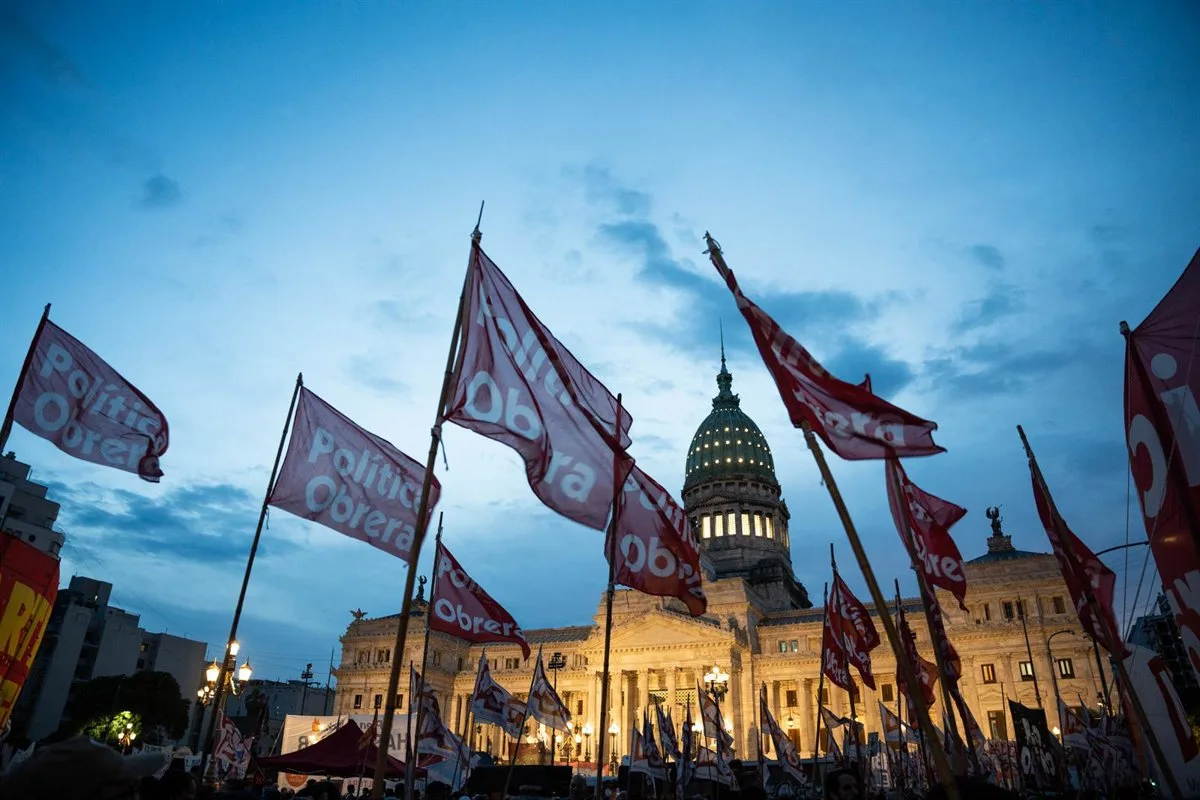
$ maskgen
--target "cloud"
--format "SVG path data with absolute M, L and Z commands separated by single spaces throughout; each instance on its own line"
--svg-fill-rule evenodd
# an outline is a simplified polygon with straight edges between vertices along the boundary
M 607 167 L 594 163 L 581 168 L 566 168 L 567 177 L 577 179 L 582 183 L 587 201 L 592 204 L 605 207 L 611 212 L 626 216 L 643 217 L 649 214 L 651 206 L 651 198 L 648 193 L 623 186 L 617 182 Z
M 1024 309 L 1023 294 L 1017 287 L 1006 284 L 994 284 L 984 297 L 967 303 L 957 319 L 951 326 L 952 333 L 961 334 L 988 326 L 1004 318 L 1018 313 Z
M 409 387 L 406 383 L 389 375 L 382 365 L 390 363 L 387 359 L 372 359 L 365 356 L 352 356 L 344 367 L 345 374 L 352 380 L 362 386 L 383 395 L 394 396 L 408 393 Z
M 50 42 L 10 10 L 0 10 L 0 50 L 4 49 L 22 56 L 31 61 L 43 79 L 49 83 L 78 86 L 84 83 L 81 72 L 63 50 Z
M 1082 339 L 1060 341 L 1054 349 L 1033 346 L 1027 342 L 1011 339 L 1007 341 L 994 341 L 954 348 L 944 355 L 926 361 L 924 375 L 949 396 L 972 397 L 1015 394 L 1029 387 L 1033 381 L 1080 368 L 1086 375 L 1108 356 L 1097 343 Z
M 198 561 L 231 565 L 245 560 L 246 531 L 254 529 L 261 501 L 243 488 L 227 483 L 196 484 L 171 489 L 157 497 L 120 489 L 105 488 L 90 482 L 72 485 L 49 481 L 50 492 L 62 505 L 60 523 L 69 531 L 67 549 L 76 551 L 87 560 L 119 553 L 149 557 L 157 561 Z
M 892 397 L 915 378 L 915 371 L 908 363 L 891 358 L 882 347 L 855 339 L 847 339 L 832 359 L 828 359 L 822 364 L 828 371 L 845 381 L 858 383 L 866 373 L 871 375 L 873 392 L 882 397 Z
M 205 232 L 193 239 L 191 243 L 192 248 L 201 249 L 223 243 L 240 232 L 244 226 L 242 218 L 235 214 L 225 214 L 213 222 L 207 225 Z
M 176 181 L 162 174 L 159 174 L 145 180 L 142 184 L 142 192 L 137 202 L 138 207 L 150 210 L 165 209 L 178 205 L 182 198 L 180 186 Z
M 1006 265 L 1006 259 L 998 248 L 992 245 L 984 244 L 976 244 L 967 248 L 968 254 L 979 264 L 988 269 L 996 271 L 1000 271 L 1004 269 Z

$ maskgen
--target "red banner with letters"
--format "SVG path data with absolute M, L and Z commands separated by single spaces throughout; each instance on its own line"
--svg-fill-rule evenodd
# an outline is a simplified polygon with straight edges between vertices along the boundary
M 617 524 L 614 572 L 615 581 L 649 595 L 679 598 L 694 617 L 704 614 L 707 607 L 707 598 L 702 588 L 699 558 L 699 544 L 683 511 L 666 490 L 635 465 L 627 478 Z M 606 555 L 615 552 L 611 546 L 606 549 Z
M 366 431 L 305 387 L 301 388 L 287 453 L 269 501 L 271 505 L 359 540 L 412 564 L 412 546 L 416 531 L 419 498 L 426 471 L 424 466 L 375 434 Z M 432 475 L 427 519 L 431 518 L 440 494 L 440 484 Z
M 527 660 L 531 654 L 530 647 L 514 618 L 478 584 L 471 578 L 443 544 L 439 541 L 435 559 L 434 584 L 430 602 L 429 624 L 431 628 L 470 642 L 509 642 L 519 644 Z
M 613 503 L 614 487 L 622 485 L 634 462 L 624 451 L 630 442 L 628 432 L 633 418 L 621 408 L 618 438 L 618 401 L 553 335 L 533 313 L 494 262 L 475 243 L 463 315 L 462 340 L 458 356 L 457 383 L 443 418 L 513 448 L 523 459 L 530 488 L 544 504 L 565 517 L 597 530 L 605 530 Z
M 1198 251 L 1174 286 L 1141 324 L 1127 336 L 1125 391 L 1125 420 L 1130 463 L 1150 545 L 1193 670 L 1200 676 L 1200 400 L 1200 255 Z
M 733 294 L 739 310 L 749 326 L 761 357 L 773 378 L 793 425 L 799 427 L 806 422 L 829 448 L 846 460 L 883 459 L 893 454 L 903 457 L 931 455 L 945 451 L 931 439 L 937 426 L 889 403 L 871 392 L 869 379 L 860 384 L 846 383 L 824 369 L 808 351 L 744 294 L 715 241 L 706 233 L 711 261 Z
M 949 532 L 950 528 L 967 513 L 965 509 L 926 492 L 911 482 L 898 458 L 891 457 L 884 462 L 889 506 L 899 534 L 904 540 L 907 531 L 911 532 L 911 543 L 928 582 L 955 595 L 961 608 L 965 611 L 966 579 L 961 554 Z M 897 496 L 897 484 L 903 492 L 903 500 Z
M 32 343 L 28 368 L 22 376 L 11 420 L 70 455 L 83 460 L 135 474 L 150 482 L 158 482 L 163 475 L 158 459 L 168 450 L 169 434 L 166 418 L 153 402 L 90 349 L 48 319 L 44 317 Z
M 42 641 L 57 593 L 59 576 L 59 563 L 56 559 L 13 536 L 0 534 L 0 732 L 4 729 Z
M 866 608 L 854 595 L 835 569 L 833 584 L 829 597 L 826 620 L 827 631 L 837 640 L 849 663 L 855 666 L 866 685 L 874 691 L 875 685 L 871 665 L 870 651 L 879 646 L 881 640 Z M 849 687 L 838 683 L 849 692 Z M 827 673 L 831 680 L 837 681 Z
M 936 699 L 934 688 L 939 674 L 936 664 L 921 657 L 916 647 L 915 636 L 908 623 L 904 608 L 898 596 L 896 601 L 897 631 L 903 648 L 921 686 L 921 690 L 927 707 L 932 709 Z M 919 727 L 914 698 L 909 690 L 901 669 L 898 663 L 896 673 L 897 686 L 906 703 L 909 725 L 915 728 Z

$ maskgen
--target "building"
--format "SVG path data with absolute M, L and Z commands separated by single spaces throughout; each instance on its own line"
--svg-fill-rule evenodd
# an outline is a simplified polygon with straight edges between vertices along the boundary
M 30 480 L 31 467 L 17 460 L 13 452 L 7 452 L 0 460 L 0 532 L 14 536 L 57 559 L 65 538 L 63 533 L 54 529 L 60 506 L 47 498 L 47 487 Z
M 322 717 L 332 714 L 334 696 L 328 686 L 318 686 L 307 680 L 299 679 L 280 681 L 253 679 L 239 686 L 238 695 L 226 698 L 225 712 L 236 721 L 243 733 L 255 737 L 255 751 L 259 756 L 279 752 L 278 745 L 287 715 Z
M 767 440 L 742 408 L 723 358 L 711 414 L 699 426 L 687 453 L 683 497 L 688 517 L 699 534 L 706 572 L 707 614 L 693 619 L 681 602 L 620 589 L 613 604 L 609 707 L 614 733 L 599 732 L 604 631 L 603 596 L 595 618 L 580 626 L 524 631 L 531 646 L 562 655 L 565 666 L 553 673 L 557 688 L 582 731 L 593 731 L 569 756 L 591 758 L 599 735 L 609 736 L 618 756 L 629 753 L 629 733 L 652 703 L 667 703 L 679 724 L 689 704 L 695 714 L 697 686 L 714 667 L 727 676 L 721 708 L 733 734 L 736 757 L 754 758 L 758 751 L 757 702 L 759 687 L 766 686 L 770 710 L 805 754 L 814 746 L 823 614 L 794 575 L 790 554 L 792 527 Z M 1084 638 L 1053 555 L 1016 550 L 997 513 L 988 512 L 992 522 L 984 553 L 966 563 L 969 609 L 961 610 L 952 596 L 939 592 L 950 636 L 963 659 L 963 694 L 987 736 L 1010 739 L 1006 699 L 1044 706 L 1052 727 L 1059 721 L 1055 691 L 1071 706 L 1096 704 L 1097 694 L 1112 677 L 1095 661 L 1090 641 Z M 371 619 L 357 611 L 343 637 L 334 713 L 368 713 L 383 705 L 399 615 Z M 462 732 L 482 647 L 434 632 L 424 673 L 438 694 L 446 721 Z M 886 640 L 872 655 L 877 691 L 862 688 L 855 710 L 867 731 L 882 731 L 879 703 L 896 708 L 895 663 Z M 520 698 L 527 694 L 532 666 L 517 646 L 489 644 L 486 651 L 494 678 Z M 416 602 L 402 659 L 420 664 L 426 604 Z M 918 598 L 903 601 L 922 654 L 930 660 L 929 635 Z M 850 715 L 848 693 L 825 683 L 822 701 L 840 716 Z M 475 741 L 496 754 L 502 739 L 484 725 Z M 974 548 L 968 525 L 959 524 L 959 546 L 968 556 Z M 398 706 L 404 712 L 408 682 L 403 681 Z
M 112 584 L 82 576 L 73 576 L 67 588 L 59 590 L 41 646 L 14 710 L 14 729 L 35 741 L 54 733 L 63 721 L 74 687 L 94 678 L 127 675 L 143 669 L 170 672 L 180 684 L 183 697 L 188 700 L 200 684 L 205 644 L 165 634 L 149 634 L 139 627 L 140 616 L 109 605 Z

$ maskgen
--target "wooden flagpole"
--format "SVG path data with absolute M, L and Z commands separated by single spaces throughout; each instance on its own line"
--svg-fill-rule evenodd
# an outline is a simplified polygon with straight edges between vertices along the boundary
M 902 647 L 896 628 L 852 519 L 815 434 L 806 420 L 802 425 L 805 440 L 817 464 L 820 474 L 842 523 L 845 532 L 867 585 L 907 685 L 914 688 L 913 695 L 921 729 L 928 739 L 934 739 L 930 746 L 939 780 L 946 790 L 949 800 L 960 800 L 960 795 L 943 748 L 934 735 L 928 707 L 915 679 L 916 669 L 907 657 L 907 651 Z
M 893 472 L 893 482 L 904 530 L 902 538 L 916 576 L 927 625 L 930 631 L 934 630 L 934 615 L 928 598 L 934 595 L 927 581 L 924 570 L 924 565 L 919 558 L 913 542 L 913 534 L 905 504 L 905 493 L 897 472 Z M 955 708 L 951 701 L 947 677 L 949 673 L 943 652 L 934 640 L 935 662 L 940 674 L 940 687 L 943 701 L 952 734 L 955 738 L 959 738 L 955 715 Z M 964 764 L 956 764 L 954 770 L 955 774 L 964 774 L 966 770 Z
M 2 454 L 12 430 L 15 407 L 19 399 L 24 379 L 30 368 L 35 354 L 37 344 L 48 320 L 51 307 L 51 304 L 47 303 L 29 346 L 14 388 L 3 422 L 0 426 L 0 454 Z
M 828 608 L 828 583 L 826 582 L 823 588 L 823 603 L 822 608 L 824 612 L 822 631 L 822 648 L 819 666 L 819 677 L 817 697 L 817 710 L 814 730 L 813 753 L 813 768 L 815 777 L 817 769 L 817 760 L 819 753 L 819 742 L 820 738 L 822 699 L 823 695 L 825 675 L 824 662 L 824 629 L 827 624 Z
M 210 747 L 202 756 L 201 775 L 212 775 L 215 763 L 215 749 L 220 739 L 220 728 L 217 724 L 218 715 L 222 710 L 225 683 L 228 675 L 228 667 L 232 656 L 231 645 L 235 641 L 246 594 L 257 550 L 268 511 L 269 503 L 275 484 L 300 390 L 304 386 L 301 372 L 297 377 L 268 484 L 264 497 L 248 557 L 229 635 L 222 653 L 222 658 L 212 700 L 209 723 L 210 729 Z
M 425 474 L 418 503 L 416 528 L 411 551 L 411 561 L 407 572 L 399 622 L 393 649 L 392 667 L 389 678 L 380 743 L 371 792 L 371 800 L 382 800 L 388 760 L 388 751 L 396 706 L 396 697 L 402 665 L 420 551 L 425 537 L 429 513 L 429 501 L 437 454 L 441 439 L 443 416 L 456 373 L 456 358 L 462 327 L 467 290 L 476 260 L 482 235 L 479 227 L 484 207 L 482 202 L 479 217 L 471 236 L 471 256 L 465 273 L 445 368 L 441 390 L 425 466 Z
M 610 669 L 612 618 L 615 589 L 615 563 L 619 545 L 616 541 L 619 517 L 622 485 L 618 478 L 617 458 L 614 452 L 614 480 L 612 510 L 606 537 L 606 544 L 608 567 L 601 693 L 601 705 L 597 738 L 597 757 L 595 799 L 599 800 L 602 796 L 602 781 L 605 762 L 605 745 L 608 736 L 607 723 L 610 680 Z M 615 435 L 619 442 L 623 396 L 619 392 L 617 396 Z
M 1150 724 L 1144 708 L 1134 689 L 1123 659 L 1114 655 L 1111 660 L 1117 668 L 1118 678 L 1133 709 L 1138 722 L 1155 758 L 1163 779 L 1173 797 L 1180 800 L 1184 797 L 1166 759 L 1156 733 Z M 1046 484 L 1038 463 L 1022 427 L 1018 425 L 1017 430 L 1025 450 L 1034 477 L 1054 519 L 1061 519 L 1052 496 Z M 1080 581 L 1085 601 L 1097 628 L 1103 624 L 1104 616 L 1100 605 L 1094 594 L 1090 581 Z M 1069 536 L 1059 535 L 1065 559 L 1072 564 L 1077 563 Z
M 421 661 L 422 667 L 416 696 L 410 696 L 409 712 L 406 722 L 408 740 L 412 742 L 414 729 L 419 737 L 424 714 L 424 704 L 420 698 L 425 689 L 428 657 L 431 633 L 429 622 L 429 615 L 432 610 L 431 601 L 426 608 L 424 637 Z M 406 766 L 404 795 L 406 800 L 412 800 L 415 781 L 416 764 L 419 760 L 419 754 L 415 745 L 411 747 L 412 754 Z M 435 538 L 435 560 L 430 592 L 430 599 L 434 597 L 438 580 L 438 573 L 436 555 L 442 537 L 443 512 L 439 512 L 439 520 Z M 417 703 L 415 726 L 412 717 L 412 706 L 413 702 Z

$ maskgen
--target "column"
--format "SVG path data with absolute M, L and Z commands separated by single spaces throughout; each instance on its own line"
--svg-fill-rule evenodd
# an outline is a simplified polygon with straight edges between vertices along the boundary
M 751 728 L 756 717 L 753 706 L 757 702 L 758 694 L 757 688 L 752 685 L 749 665 L 744 662 L 738 673 L 738 691 L 739 701 L 737 707 L 738 713 L 734 721 L 737 730 L 737 734 L 742 740 L 744 758 L 758 758 L 759 740 L 757 735 L 752 735 Z
M 649 706 L 649 669 L 642 669 L 637 673 L 638 687 L 638 694 L 639 700 L 637 718 L 637 723 L 640 727 L 642 716 L 648 716 Z
M 676 703 L 677 675 L 677 669 L 673 666 L 669 666 L 666 671 L 667 699 L 667 711 L 673 711 Z M 677 715 L 673 713 L 672 716 L 673 722 Z
M 816 739 L 815 719 L 816 711 L 816 682 L 813 678 L 803 679 L 800 689 L 801 716 L 800 728 L 804 733 L 803 742 L 808 749 L 807 751 L 810 755 Z

